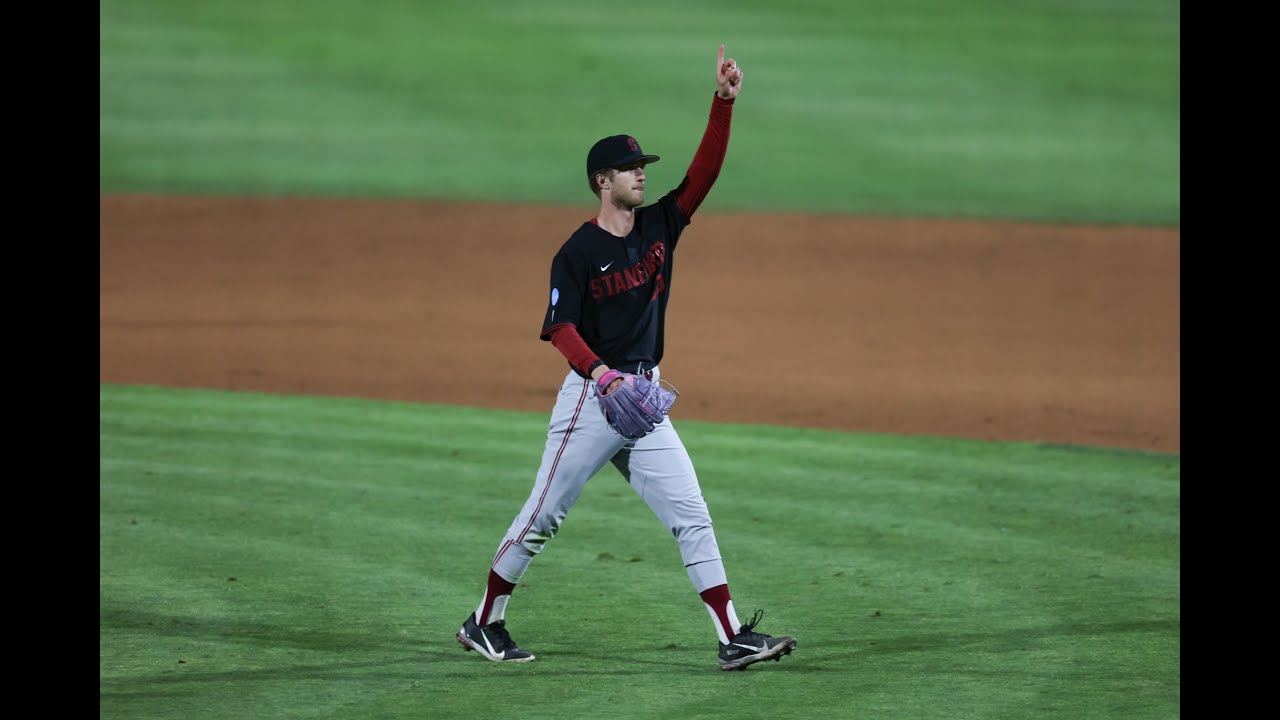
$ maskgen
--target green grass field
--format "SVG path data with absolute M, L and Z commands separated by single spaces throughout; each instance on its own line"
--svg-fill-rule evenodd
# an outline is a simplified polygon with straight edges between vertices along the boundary
M 100 187 L 103 192 L 133 191 L 401 196 L 589 204 L 582 166 L 588 146 L 601 136 L 629 132 L 665 160 L 651 167 L 650 180 L 664 189 L 678 183 L 699 141 L 709 108 L 716 48 L 723 41 L 746 73 L 728 160 L 705 210 L 795 210 L 1168 225 L 1180 224 L 1180 5 L 1172 0 L 1061 2 L 1045 0 L 881 0 L 857 2 L 712 2 L 672 0 L 623 5 L 604 2 L 385 2 L 270 0 L 176 3 L 159 0 L 104 0 L 100 4 Z
M 546 430 L 545 414 L 347 400 L 102 385 L 100 391 L 100 683 L 102 719 L 343 718 L 656 718 L 1173 718 L 1180 713 L 1180 458 L 1174 455 L 678 422 L 713 514 L 740 616 L 765 608 L 764 631 L 798 636 L 795 655 L 733 674 L 716 670 L 714 628 L 683 571 L 674 541 L 611 469 L 594 478 L 558 536 L 532 566 L 507 611 L 514 636 L 540 657 L 532 664 L 507 667 L 461 651 L 452 634 L 478 601 L 492 553 L 532 483 Z

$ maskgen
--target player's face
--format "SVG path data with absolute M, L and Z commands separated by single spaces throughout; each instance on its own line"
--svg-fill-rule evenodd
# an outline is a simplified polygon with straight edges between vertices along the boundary
M 634 208 L 643 204 L 645 179 L 644 164 L 637 162 L 618 168 L 610 183 L 611 197 L 615 203 L 630 208 Z

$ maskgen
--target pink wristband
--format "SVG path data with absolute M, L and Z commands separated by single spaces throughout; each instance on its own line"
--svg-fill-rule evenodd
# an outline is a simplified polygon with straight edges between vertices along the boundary
M 614 379 L 622 377 L 622 373 L 614 369 L 610 369 L 601 377 L 597 383 L 598 390 L 603 394 L 607 390 L 608 386 Z

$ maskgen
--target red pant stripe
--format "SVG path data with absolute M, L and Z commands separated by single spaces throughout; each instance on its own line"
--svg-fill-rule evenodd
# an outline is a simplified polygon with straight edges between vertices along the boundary
M 516 538 L 507 540 L 495 556 L 493 565 L 496 567 L 497 562 L 509 547 L 516 542 L 522 542 L 524 536 L 529 530 L 539 513 L 543 503 L 553 481 L 558 464 L 567 445 L 588 393 L 589 382 L 584 380 L 583 392 L 561 444 L 558 450 L 542 494 L 537 505 L 528 522 Z

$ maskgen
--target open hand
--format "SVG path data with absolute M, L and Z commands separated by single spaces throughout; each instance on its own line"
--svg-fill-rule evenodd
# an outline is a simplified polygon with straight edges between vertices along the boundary
M 720 44 L 717 63 L 717 93 L 722 99 L 729 100 L 735 98 L 740 91 L 743 73 L 733 58 L 725 59 L 725 45 Z

